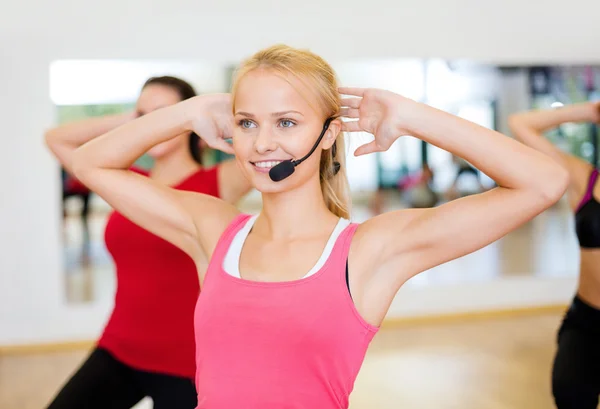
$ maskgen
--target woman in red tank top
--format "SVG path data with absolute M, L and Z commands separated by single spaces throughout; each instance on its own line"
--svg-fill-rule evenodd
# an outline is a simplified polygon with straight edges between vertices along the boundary
M 193 409 L 196 405 L 196 393 L 193 381 L 195 371 L 193 319 L 194 309 L 199 292 L 198 272 L 193 260 L 176 246 L 135 224 L 117 210 L 109 216 L 105 233 L 106 246 L 113 258 L 116 269 L 117 283 L 114 308 L 97 346 L 86 361 L 61 390 L 50 405 L 52 409 L 99 408 L 127 409 L 133 406 L 145 396 L 153 398 L 155 409 Z M 200 140 L 196 132 L 175 132 L 169 140 L 152 147 L 146 151 L 155 160 L 151 172 L 131 167 L 133 178 L 145 180 L 152 186 L 168 186 L 179 191 L 199 192 L 233 204 L 250 190 L 249 182 L 243 177 L 234 161 L 227 161 L 208 169 L 201 166 Z M 195 96 L 195 91 L 186 81 L 172 77 L 156 77 L 148 80 L 143 87 L 134 113 L 93 119 L 61 126 L 46 133 L 47 144 L 68 172 L 72 173 L 72 160 L 75 150 L 85 143 L 133 119 Z M 136 200 L 134 191 L 122 195 L 123 200 Z M 105 180 L 109 189 L 113 182 Z
M 195 315 L 198 407 L 214 409 L 249 408 L 347 408 L 349 396 L 365 353 L 399 288 L 412 276 L 491 243 L 552 205 L 565 191 L 568 176 L 552 159 L 496 132 L 385 90 L 338 88 L 333 70 L 325 61 L 311 52 L 280 45 L 258 52 L 239 68 L 231 94 L 197 97 L 139 119 L 79 148 L 73 163 L 76 175 L 114 206 L 136 222 L 186 251 L 195 261 L 201 273 L 202 290 Z M 409 134 L 467 159 L 496 181 L 499 188 L 433 208 L 400 210 L 379 215 L 359 225 L 350 223 L 343 131 L 372 133 L 375 140 L 356 149 L 355 156 L 386 150 L 399 136 Z M 262 194 L 263 208 L 257 217 L 242 215 L 236 208 L 208 195 L 184 193 L 134 177 L 128 169 L 132 160 L 151 146 L 170 140 L 171 133 L 193 130 L 206 136 L 209 145 L 234 153 L 245 175 Z M 233 148 L 224 140 L 233 137 Z M 341 116 L 358 121 L 341 121 Z

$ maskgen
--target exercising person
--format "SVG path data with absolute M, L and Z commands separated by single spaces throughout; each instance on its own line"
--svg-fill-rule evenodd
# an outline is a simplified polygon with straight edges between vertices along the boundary
M 83 145 L 74 153 L 73 168 L 77 177 L 134 222 L 181 248 L 194 260 L 200 272 L 202 291 L 197 302 L 195 318 L 198 408 L 347 408 L 350 394 L 367 350 L 399 288 L 414 275 L 490 244 L 551 206 L 562 197 L 567 185 L 568 173 L 550 158 L 504 135 L 388 91 L 375 89 L 339 88 L 332 67 L 320 57 L 310 52 L 281 45 L 262 50 L 243 63 L 236 74 L 231 94 L 199 96 L 139 118 Z M 344 161 L 344 132 L 370 132 L 376 139 L 354 151 L 357 156 L 385 150 L 402 135 L 412 135 L 468 160 L 497 181 L 498 188 L 432 208 L 399 210 L 381 214 L 361 224 L 351 223 L 348 183 Z M 234 154 L 243 174 L 262 195 L 262 212 L 252 217 L 217 198 L 193 192 L 181 192 L 130 172 L 132 162 L 151 147 L 171 140 L 174 134 L 192 131 L 200 133 L 209 145 Z
M 567 195 L 570 207 L 574 214 L 576 233 L 580 247 L 579 283 L 576 294 L 558 332 L 558 347 L 553 366 L 552 377 L 552 389 L 556 406 L 560 409 L 597 409 L 600 392 L 600 200 L 600 183 L 597 183 L 598 169 L 593 165 L 556 147 L 544 137 L 543 132 L 569 122 L 600 122 L 600 104 L 589 102 L 562 107 L 558 109 L 531 111 L 512 115 L 509 119 L 509 125 L 515 137 L 522 142 L 552 157 L 568 171 L 570 177 Z
M 106 246 L 113 258 L 116 269 L 117 287 L 113 311 L 96 346 L 89 357 L 66 384 L 50 404 L 48 409 L 122 409 L 130 408 L 146 396 L 152 397 L 155 409 L 193 409 L 196 405 L 196 393 L 193 381 L 195 373 L 193 315 L 199 291 L 198 275 L 193 259 L 175 246 L 134 223 L 117 209 L 108 219 L 105 234 Z M 250 190 L 250 185 L 234 161 L 227 161 L 208 169 L 201 165 L 200 141 L 197 133 L 184 131 L 172 134 L 168 141 L 156 145 L 146 151 L 154 160 L 153 168 L 148 172 L 135 167 L 129 167 L 132 177 L 183 192 L 194 192 L 220 198 L 224 203 L 234 203 Z M 149 79 L 143 87 L 134 112 L 121 115 L 95 118 L 61 126 L 46 132 L 46 143 L 68 172 L 73 173 L 73 157 L 80 146 L 106 132 L 132 120 L 166 108 L 196 95 L 191 85 L 180 79 L 166 76 Z M 147 195 L 139 191 L 120 191 L 121 200 L 133 204 Z M 117 187 L 110 178 L 103 181 L 100 191 Z M 124 147 L 115 146 L 114 154 L 116 158 Z M 83 179 L 84 184 L 93 191 L 99 186 L 86 184 Z M 173 214 L 179 213 L 177 209 L 162 209 Z

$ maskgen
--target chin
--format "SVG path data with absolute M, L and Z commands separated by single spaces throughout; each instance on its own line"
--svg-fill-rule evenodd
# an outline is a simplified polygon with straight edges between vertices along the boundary
M 161 158 L 167 154 L 169 150 L 164 149 L 160 146 L 158 146 L 151 149 L 147 152 L 147 155 L 156 160 Z
M 252 165 L 247 165 L 244 170 L 245 175 L 246 179 L 250 181 L 252 186 L 261 193 L 277 193 L 285 191 L 290 189 L 290 184 L 292 176 L 279 182 L 275 182 L 270 179 L 268 172 L 263 173 L 261 172 L 257 172 Z
M 307 183 L 308 184 L 307 175 L 297 171 L 287 178 L 277 182 L 271 180 L 268 174 L 261 174 L 254 173 L 250 179 L 255 189 L 264 194 L 269 194 L 289 192 L 297 189 Z
M 161 154 L 157 154 L 152 152 L 148 152 L 147 155 L 154 160 L 157 160 L 162 159 L 160 158 L 164 156 Z
M 174 138 L 174 139 L 161 143 L 151 148 L 147 153 L 151 157 L 156 160 L 156 159 L 160 159 L 174 152 L 179 149 L 181 141 L 179 138 Z
M 276 182 L 271 180 L 268 174 L 261 174 L 257 175 L 253 175 L 252 179 L 252 183 L 255 189 L 262 193 L 277 193 L 284 192 L 291 189 L 290 182 L 292 182 L 288 179 L 282 181 Z

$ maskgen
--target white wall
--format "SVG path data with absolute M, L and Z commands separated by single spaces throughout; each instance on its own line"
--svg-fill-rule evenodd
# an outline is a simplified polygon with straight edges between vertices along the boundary
M 59 105 L 130 103 L 136 100 L 145 81 L 152 76 L 171 75 L 184 79 L 192 85 L 198 93 L 211 93 L 224 92 L 228 89 L 230 81 L 228 67 L 224 65 L 206 62 L 169 61 L 121 60 L 57 60 L 50 65 L 50 98 L 54 104 Z
M 47 48 L 52 58 L 153 58 L 159 56 L 181 58 L 211 58 L 235 60 L 258 47 L 278 41 L 310 46 L 328 58 L 401 57 L 452 57 L 479 58 L 496 61 L 537 61 L 560 60 L 566 62 L 599 60 L 597 20 L 598 4 L 592 0 L 532 0 L 528 1 L 514 0 L 493 1 L 463 0 L 450 1 L 440 0 L 373 0 L 368 2 L 349 0 L 278 2 L 273 0 L 200 2 L 195 0 L 154 1 L 150 0 L 106 1 L 92 3 L 63 0 L 48 2 L 22 0 L 4 9 L 0 18 L 0 33 L 7 41 L 16 42 L 26 39 L 38 40 L 38 47 Z
M 371 58 L 426 57 L 453 58 L 458 57 L 509 63 L 559 62 L 600 62 L 600 32 L 597 28 L 598 2 L 593 0 L 541 1 L 422 0 L 408 1 L 376 0 L 366 2 L 354 0 L 298 1 L 290 5 L 268 0 L 202 2 L 194 0 L 153 1 L 149 0 L 86 2 L 63 0 L 48 2 L 26 0 L 12 3 L 0 13 L 0 100 L 2 130 L 0 156 L 0 344 L 70 339 L 95 335 L 103 319 L 90 319 L 89 310 L 107 310 L 106 304 L 75 308 L 66 306 L 63 292 L 59 235 L 59 191 L 56 165 L 41 143 L 43 130 L 53 122 L 53 111 L 49 96 L 49 64 L 56 59 L 191 59 L 222 63 L 235 61 L 261 47 L 277 41 L 309 47 L 331 60 L 342 61 Z

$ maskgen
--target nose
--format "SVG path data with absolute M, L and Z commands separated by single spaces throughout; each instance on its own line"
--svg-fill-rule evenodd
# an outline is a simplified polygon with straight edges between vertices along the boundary
M 274 139 L 271 131 L 267 128 L 261 128 L 258 133 L 255 140 L 254 145 L 256 152 L 260 154 L 264 154 L 273 151 L 277 149 L 277 145 Z

